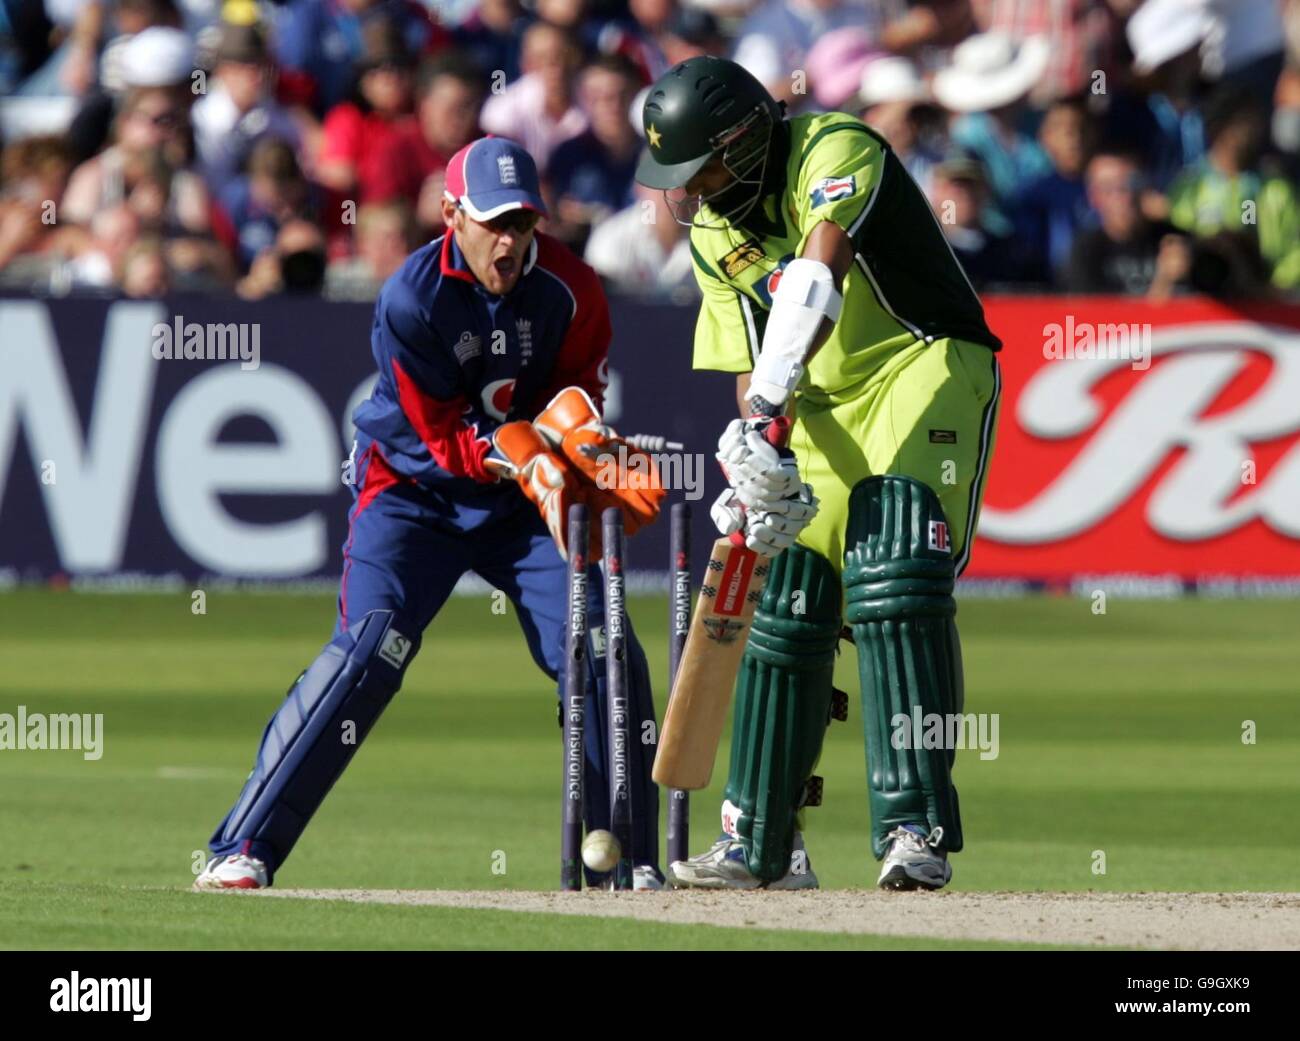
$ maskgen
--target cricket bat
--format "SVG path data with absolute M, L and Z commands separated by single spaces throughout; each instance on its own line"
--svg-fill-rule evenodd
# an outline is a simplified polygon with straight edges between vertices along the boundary
M 655 783 L 671 788 L 697 790 L 709 784 L 740 661 L 772 561 L 724 537 L 715 541 L 667 707 L 652 774 Z

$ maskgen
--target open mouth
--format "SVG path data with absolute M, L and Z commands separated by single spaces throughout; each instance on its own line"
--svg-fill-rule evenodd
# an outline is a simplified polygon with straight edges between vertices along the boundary
M 494 268 L 500 277 L 504 279 L 508 279 L 515 273 L 517 265 L 513 257 L 507 256 L 496 259 L 493 264 Z

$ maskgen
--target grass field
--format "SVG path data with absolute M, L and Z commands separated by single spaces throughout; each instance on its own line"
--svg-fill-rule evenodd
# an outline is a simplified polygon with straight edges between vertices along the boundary
M 89 595 L 27 589 L 0 595 L 0 711 L 104 713 L 103 759 L 88 762 L 76 751 L 0 751 L 0 947 L 751 947 L 938 946 L 932 941 L 678 925 L 492 911 L 329 904 L 221 898 L 184 892 L 208 836 L 239 790 L 263 726 L 289 683 L 318 650 L 332 622 L 331 598 L 210 593 L 205 616 L 191 614 L 189 595 Z M 1116 601 L 1098 616 L 1085 599 L 967 600 L 960 612 L 967 674 L 967 710 L 999 715 L 999 756 L 987 762 L 974 750 L 959 753 L 957 770 L 968 848 L 953 859 L 957 891 L 1283 891 L 1300 889 L 1300 696 L 1300 601 Z M 559 748 L 553 687 L 532 667 L 512 616 L 496 615 L 486 598 L 454 599 L 431 630 L 401 692 L 276 879 L 279 887 L 480 890 L 553 888 L 557 880 Z M 852 704 L 849 723 L 832 726 L 819 772 L 826 776 L 826 804 L 811 813 L 807 841 L 824 888 L 861 888 L 875 881 L 868 845 L 860 707 Z M 651 657 L 662 711 L 667 603 L 647 596 L 631 600 L 632 619 Z M 711 791 L 694 799 L 694 849 L 713 840 L 722 768 Z M 846 645 L 838 683 L 856 692 L 854 656 Z M 1265 856 L 1241 856 L 1241 843 L 1265 842 Z M 1255 743 L 1242 742 L 1245 721 L 1254 721 Z

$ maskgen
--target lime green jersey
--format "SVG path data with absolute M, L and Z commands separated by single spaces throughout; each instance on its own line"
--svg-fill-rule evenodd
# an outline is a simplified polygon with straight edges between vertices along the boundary
M 797 116 L 787 121 L 789 150 L 773 149 L 776 159 L 785 158 L 784 185 L 757 204 L 737 227 L 720 221 L 706 206 L 701 217 L 719 227 L 694 227 L 690 245 L 703 300 L 695 332 L 694 367 L 734 372 L 749 372 L 757 358 L 773 294 L 784 267 L 803 252 L 809 234 L 821 221 L 833 221 L 847 232 L 856 256 L 843 284 L 843 312 L 829 338 L 812 359 L 798 391 L 810 400 L 836 401 L 850 398 L 889 357 L 921 340 L 930 343 L 950 336 L 999 349 L 1001 345 L 985 323 L 982 307 L 925 198 L 882 136 L 851 115 L 832 113 Z

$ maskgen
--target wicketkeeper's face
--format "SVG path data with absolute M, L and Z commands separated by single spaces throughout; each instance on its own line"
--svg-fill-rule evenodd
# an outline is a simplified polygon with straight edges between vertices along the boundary
M 477 280 L 492 293 L 500 295 L 510 292 L 518 282 L 528 250 L 533 240 L 539 216 L 536 212 L 520 209 L 508 211 L 488 222 L 474 220 L 462 209 L 445 203 L 444 218 L 455 234 L 457 244 Z

